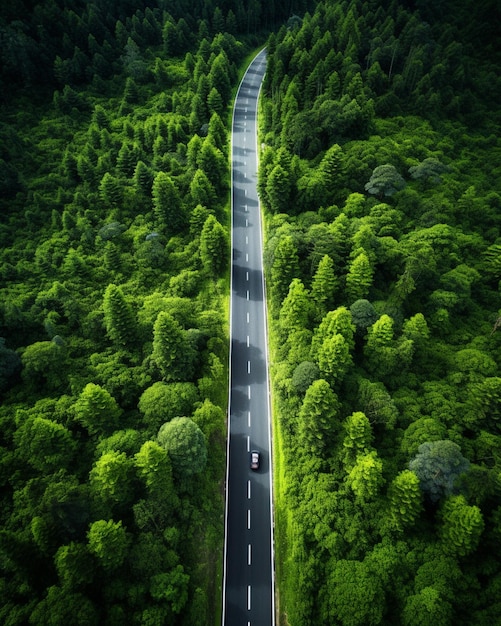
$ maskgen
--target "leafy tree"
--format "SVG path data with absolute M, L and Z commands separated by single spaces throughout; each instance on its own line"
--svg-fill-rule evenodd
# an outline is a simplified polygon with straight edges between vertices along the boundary
M 352 323 L 351 313 L 345 307 L 341 306 L 332 311 L 329 311 L 323 318 L 320 324 L 314 333 L 311 346 L 311 354 L 312 358 L 317 358 L 320 349 L 325 340 L 338 334 L 342 336 L 351 350 L 354 346 L 354 327 Z
M 377 497 L 378 493 L 384 482 L 382 474 L 383 465 L 381 459 L 378 458 L 376 451 L 372 451 L 365 454 L 357 456 L 356 460 L 347 477 L 347 483 L 358 499 L 362 502 L 367 502 L 367 500 L 372 500 Z
M 352 315 L 352 319 L 358 331 L 361 332 L 376 322 L 379 317 L 372 304 L 368 300 L 360 299 L 354 302 L 350 307 L 350 311 Z
M 122 525 L 121 521 L 115 522 L 111 519 L 109 520 L 99 520 L 92 523 L 87 534 L 88 544 L 88 549 L 96 558 L 105 571 L 109 572 L 117 569 L 124 561 L 128 551 L 130 540 L 125 529 Z
M 393 165 L 385 164 L 375 168 L 368 183 L 365 184 L 365 190 L 372 195 L 376 195 L 381 198 L 384 196 L 388 197 L 394 195 L 397 191 L 402 190 L 405 186 L 405 181 Z
M 420 484 L 418 476 L 409 470 L 403 470 L 393 480 L 389 488 L 389 494 L 390 506 L 389 510 L 390 524 L 392 528 L 399 532 L 403 532 L 406 527 L 412 525 L 422 510 L 422 493 L 420 489 Z
M 442 163 L 437 159 L 433 157 L 427 157 L 420 164 L 409 167 L 409 173 L 413 179 L 423 179 L 432 183 L 437 184 L 442 182 L 441 174 L 448 172 L 450 172 L 450 168 Z
M 183 330 L 177 321 L 168 312 L 160 311 L 154 325 L 154 332 L 152 357 L 165 381 L 172 381 L 181 380 L 185 377 L 184 364 L 185 337 Z
M 31 624 L 37 624 L 47 626 L 62 626 L 66 624 L 72 624 L 79 626 L 97 625 L 99 622 L 99 614 L 97 608 L 87 596 L 81 593 L 75 593 L 65 587 L 60 587 L 56 585 L 48 587 L 46 596 L 37 604 L 30 616 L 29 620 Z
M 109 284 L 105 292 L 103 302 L 104 317 L 107 333 L 111 340 L 120 345 L 132 347 L 137 339 L 136 322 L 135 316 L 120 287 L 113 284 Z
M 361 379 L 359 383 L 358 397 L 358 401 L 362 410 L 368 418 L 371 424 L 382 424 L 386 429 L 390 430 L 394 428 L 398 418 L 398 410 L 395 403 L 383 384 L 370 381 L 366 379 Z
M 457 482 L 460 476 L 469 469 L 469 461 L 463 457 L 459 446 L 449 440 L 439 440 L 432 442 L 427 442 L 420 445 L 416 457 L 409 464 L 409 469 L 417 475 L 420 481 L 420 487 L 432 502 L 437 502 L 441 497 L 451 495 L 457 487 Z
M 150 581 L 150 592 L 153 598 L 158 601 L 165 601 L 170 605 L 171 609 L 174 614 L 180 614 L 188 599 L 188 587 L 190 576 L 184 572 L 183 566 L 178 564 L 174 569 L 167 573 L 162 573 L 154 575 Z
M 311 384 L 319 378 L 320 374 L 318 366 L 311 361 L 303 361 L 295 368 L 293 374 L 291 382 L 292 386 L 298 394 L 305 394 Z
M 60 546 L 57 551 L 54 557 L 55 566 L 62 586 L 67 588 L 74 589 L 81 588 L 92 582 L 94 575 L 95 565 L 93 557 L 88 550 L 87 545 L 76 542 L 72 542 L 69 544 Z
M 327 577 L 327 584 L 324 588 L 320 599 L 321 607 L 321 618 L 323 623 L 338 623 L 344 626 L 376 626 L 382 622 L 384 609 L 384 591 L 380 581 L 377 577 L 365 563 L 353 560 L 340 559 L 330 562 Z
M 343 446 L 345 463 L 348 467 L 353 466 L 357 457 L 366 453 L 370 450 L 373 439 L 373 435 L 370 423 L 364 413 L 360 412 L 355 412 L 346 419 L 344 426 L 345 436 L 343 440 Z
M 180 195 L 171 177 L 167 173 L 160 171 L 155 176 L 152 187 L 153 206 L 159 228 L 170 235 L 177 234 L 182 231 L 185 225 L 185 215 Z
M 336 334 L 331 337 L 326 338 L 318 350 L 318 355 L 317 362 L 321 375 L 332 385 L 339 383 L 343 378 L 352 364 L 352 360 L 349 349 L 349 345 L 343 336 L 339 334 Z
M 148 493 L 155 497 L 161 497 L 170 502 L 175 502 L 175 497 L 172 479 L 172 469 L 170 459 L 165 448 L 161 446 L 155 441 L 148 441 L 143 444 L 141 448 L 134 458 L 134 465 L 139 476 L 146 486 Z
M 65 383 L 67 374 L 66 365 L 66 351 L 64 343 L 53 338 L 53 341 L 42 341 L 36 342 L 26 347 L 21 356 L 21 360 L 23 367 L 22 374 L 23 380 L 33 387 L 46 387 L 52 390 L 58 389 Z
M 334 297 L 338 284 L 338 280 L 335 273 L 333 260 L 328 255 L 324 255 L 320 261 L 312 280 L 311 289 L 311 294 L 312 298 L 315 303 L 318 317 L 322 317 L 333 307 L 334 301 Z
M 160 428 L 157 437 L 159 444 L 166 449 L 171 459 L 174 472 L 179 478 L 190 477 L 203 471 L 207 461 L 207 448 L 205 439 L 203 433 L 192 419 L 185 417 L 177 417 L 166 423 Z
M 480 510 L 477 506 L 469 506 L 462 495 L 450 496 L 444 503 L 440 513 L 442 520 L 442 525 L 439 532 L 443 548 L 446 553 L 455 556 L 465 557 L 471 554 L 477 548 L 484 526 L 484 522 L 482 514 Z
M 442 423 L 435 418 L 424 416 L 411 423 L 405 431 L 401 441 L 401 449 L 409 458 L 416 455 L 421 444 L 428 442 L 443 440 L 447 434 L 447 429 Z
M 309 295 L 300 279 L 294 278 L 290 284 L 288 293 L 283 302 L 280 310 L 279 321 L 282 331 L 283 337 L 286 338 L 295 330 L 300 331 L 308 326 L 309 314 L 311 309 L 310 304 Z
M 346 279 L 346 291 L 349 301 L 353 303 L 358 300 L 364 299 L 368 294 L 373 281 L 373 271 L 368 256 L 365 251 L 361 251 L 353 260 L 350 265 Z
M 267 179 L 266 188 L 266 196 L 271 210 L 275 213 L 292 212 L 290 209 L 291 182 L 289 173 L 279 163 L 273 167 Z
M 145 421 L 149 426 L 157 431 L 161 424 L 175 417 L 190 416 L 193 412 L 195 405 L 199 399 L 199 395 L 196 387 L 193 383 L 187 382 L 168 383 L 162 382 L 156 382 L 144 391 L 139 400 L 138 408 L 143 413 Z
M 447 626 L 451 623 L 452 609 L 451 604 L 442 598 L 438 590 L 431 586 L 423 588 L 418 594 L 408 596 L 402 614 L 402 624 L 405 626 L 426 626 L 433 624 L 439 626 Z
M 220 276 L 222 272 L 226 269 L 228 262 L 228 242 L 225 230 L 213 215 L 209 215 L 204 224 L 200 237 L 200 254 L 203 266 L 208 275 L 212 277 Z
M 307 390 L 299 414 L 299 427 L 300 447 L 306 455 L 322 456 L 328 450 L 332 444 L 334 434 L 338 429 L 335 419 L 340 406 L 339 401 L 326 380 L 320 379 L 314 381 Z
M 190 192 L 194 204 L 204 206 L 211 209 L 215 206 L 217 198 L 215 190 L 206 173 L 202 169 L 197 169 L 190 183 Z
M 95 463 L 90 473 L 89 478 L 90 491 L 94 501 L 97 512 L 105 515 L 113 512 L 116 507 L 123 509 L 131 503 L 133 496 L 132 469 L 132 463 L 123 452 L 112 451 L 103 454 Z
M 77 445 L 70 432 L 61 424 L 42 417 L 34 417 L 26 420 L 22 423 L 14 435 L 18 453 L 22 459 L 40 472 L 50 473 L 60 468 L 67 468 L 73 459 Z
M 91 435 L 97 435 L 108 434 L 117 429 L 122 411 L 112 396 L 103 388 L 93 383 L 88 383 L 73 406 L 75 420 L 81 423 Z
M 292 236 L 286 235 L 280 239 L 275 249 L 273 264 L 271 270 L 271 288 L 275 303 L 280 304 L 287 295 L 291 281 L 295 278 L 299 278 L 299 260 L 296 248 Z

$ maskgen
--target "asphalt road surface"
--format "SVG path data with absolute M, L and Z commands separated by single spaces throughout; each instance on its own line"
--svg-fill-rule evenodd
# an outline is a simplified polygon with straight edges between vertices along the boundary
M 263 50 L 252 61 L 240 85 L 233 114 L 232 151 L 232 268 L 231 291 L 231 356 L 226 518 L 223 593 L 223 626 L 269 626 L 275 624 L 274 605 L 271 440 L 266 328 L 260 209 L 256 190 L 257 174 L 257 104 L 260 87 L 266 66 L 266 56 Z M 258 450 L 261 458 L 259 471 L 250 470 L 250 450 Z

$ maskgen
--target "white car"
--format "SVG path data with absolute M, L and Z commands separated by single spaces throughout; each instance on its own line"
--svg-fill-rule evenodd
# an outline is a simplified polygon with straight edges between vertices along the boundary
M 250 452 L 250 468 L 253 470 L 258 470 L 260 465 L 260 454 L 258 451 L 254 450 Z

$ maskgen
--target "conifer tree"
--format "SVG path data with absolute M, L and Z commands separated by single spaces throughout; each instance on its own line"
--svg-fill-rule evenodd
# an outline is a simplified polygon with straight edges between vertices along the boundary
M 160 371 L 164 380 L 171 381 L 182 380 L 185 374 L 184 367 L 184 351 L 185 347 L 184 334 L 183 330 L 176 320 L 167 312 L 163 311 L 159 313 L 154 325 L 153 350 L 152 357 Z
M 120 287 L 112 283 L 106 289 L 103 301 L 104 319 L 107 333 L 111 340 L 118 344 L 132 348 L 137 337 L 136 322 L 135 316 L 130 305 L 126 300 Z
M 172 179 L 167 173 L 160 171 L 155 177 L 152 188 L 153 206 L 159 229 L 171 235 L 180 233 L 187 222 L 179 193 Z
M 226 233 L 222 226 L 213 215 L 209 215 L 204 224 L 200 237 L 200 254 L 203 266 L 209 276 L 214 278 L 220 275 L 226 269 L 228 262 L 228 243 Z

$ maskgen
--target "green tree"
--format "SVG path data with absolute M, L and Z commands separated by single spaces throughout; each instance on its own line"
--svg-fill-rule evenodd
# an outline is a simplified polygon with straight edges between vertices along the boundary
M 73 406 L 75 420 L 81 423 L 91 435 L 100 435 L 112 433 L 113 431 L 117 430 L 122 410 L 108 391 L 93 383 L 88 383 L 83 390 Z
M 92 523 L 87 534 L 88 544 L 88 549 L 96 558 L 105 571 L 109 572 L 117 569 L 124 561 L 128 551 L 130 540 L 125 529 L 122 525 L 121 521 L 115 522 L 111 519 L 109 520 L 99 520 Z
M 200 237 L 200 254 L 203 266 L 208 275 L 214 278 L 221 275 L 228 265 L 228 242 L 225 230 L 213 215 L 209 215 L 204 224 Z
M 167 573 L 162 573 L 154 575 L 150 581 L 150 594 L 155 600 L 167 602 L 174 614 L 180 614 L 188 600 L 188 593 L 190 576 L 184 572 L 183 566 L 178 564 L 174 569 Z
M 295 368 L 293 374 L 291 382 L 293 388 L 297 393 L 302 395 L 305 394 L 312 383 L 319 378 L 320 374 L 318 366 L 311 361 L 303 361 Z
M 376 451 L 371 451 L 367 453 L 357 456 L 355 463 L 348 474 L 347 479 L 347 484 L 361 502 L 366 502 L 369 500 L 374 500 L 378 495 L 379 491 L 384 483 L 384 479 L 382 474 L 383 466 L 381 459 L 378 458 Z
M 336 420 L 340 405 L 337 397 L 331 389 L 326 380 L 320 379 L 314 381 L 307 390 L 299 414 L 299 425 L 298 432 L 300 440 L 300 448 L 306 456 L 312 455 L 322 457 L 330 448 L 333 442 L 333 437 L 338 428 Z
M 317 313 L 317 317 L 323 317 L 333 306 L 335 293 L 338 286 L 338 279 L 335 274 L 334 263 L 330 256 L 326 255 L 322 256 L 312 280 L 311 289 L 311 296 L 316 305 L 315 309 Z
M 335 334 L 325 339 L 318 351 L 317 363 L 321 374 L 331 385 L 337 385 L 343 378 L 352 364 L 352 359 L 350 353 L 349 346 L 345 338 L 339 334 Z
M 281 336 L 285 339 L 294 331 L 300 331 L 308 327 L 309 316 L 311 308 L 310 304 L 309 295 L 300 279 L 294 278 L 290 284 L 288 293 L 282 303 L 279 316 L 279 322 L 281 329 Z
M 137 339 L 136 321 L 134 313 L 130 305 L 127 301 L 120 287 L 112 283 L 106 289 L 103 300 L 104 319 L 107 333 L 111 340 L 117 344 L 129 347 L 133 347 Z
M 358 299 L 350 307 L 353 322 L 359 332 L 363 332 L 367 328 L 376 322 L 379 317 L 372 304 L 367 299 Z
M 118 506 L 120 510 L 124 510 L 132 501 L 134 492 L 133 487 L 132 463 L 123 452 L 112 451 L 103 454 L 95 463 L 90 473 L 89 478 L 90 492 L 98 512 L 103 515 L 111 514 Z
M 139 400 L 138 408 L 144 416 L 145 421 L 151 429 L 157 432 L 159 427 L 165 422 L 175 417 L 190 416 L 193 412 L 195 405 L 199 400 L 199 396 L 196 385 L 190 382 L 178 382 L 174 383 L 156 382 L 144 391 Z
M 403 626 L 428 626 L 431 624 L 438 626 L 448 626 L 451 624 L 452 610 L 451 604 L 441 597 L 440 592 L 433 587 L 429 586 L 424 588 L 417 594 L 408 596 L 402 614 L 402 622 Z
M 42 417 L 27 418 L 20 426 L 13 437 L 16 444 L 16 451 L 22 460 L 41 472 L 50 473 L 69 466 L 73 459 L 77 446 L 69 430 L 61 424 Z
M 320 597 L 321 615 L 322 623 L 339 624 L 346 626 L 376 626 L 382 623 L 385 604 L 383 587 L 379 579 L 364 562 L 343 559 L 337 560 L 332 559 L 329 565 L 327 576 L 327 583 L 324 587 Z
M 280 239 L 275 249 L 273 264 L 271 270 L 271 288 L 274 301 L 279 306 L 287 294 L 292 280 L 299 277 L 299 259 L 294 241 L 291 235 L 286 235 Z
M 402 470 L 393 480 L 389 488 L 389 496 L 390 506 L 389 510 L 390 526 L 398 532 L 403 532 L 405 528 L 412 525 L 422 510 L 422 494 L 420 487 L 419 479 L 416 474 L 408 470 Z
M 405 181 L 393 165 L 385 164 L 375 168 L 368 183 L 365 186 L 365 190 L 372 195 L 376 195 L 381 198 L 384 196 L 389 197 L 405 187 Z
M 373 279 L 373 269 L 370 263 L 368 256 L 365 251 L 360 251 L 350 264 L 346 280 L 346 291 L 349 301 L 353 303 L 358 300 L 363 299 L 367 296 L 372 285 Z
M 22 373 L 23 380 L 30 386 L 35 387 L 45 387 L 54 391 L 62 386 L 66 383 L 67 369 L 66 346 L 54 337 L 52 341 L 40 341 L 27 346 L 21 355 L 21 360 L 23 368 Z
M 469 555 L 474 552 L 480 542 L 480 538 L 484 528 L 484 522 L 482 514 L 478 507 L 468 505 L 463 495 L 449 496 L 444 503 L 440 513 L 442 521 L 442 526 L 438 529 L 444 552 L 456 557 L 464 557 Z
M 190 183 L 190 192 L 194 204 L 204 206 L 212 210 L 216 204 L 217 197 L 215 190 L 206 173 L 202 169 L 197 169 Z
M 370 422 L 363 412 L 353 412 L 346 420 L 344 426 L 345 436 L 343 440 L 343 445 L 345 464 L 348 467 L 352 467 L 357 457 L 366 453 L 370 450 L 373 439 L 373 435 Z
M 153 347 L 152 358 L 159 369 L 162 376 L 165 381 L 171 381 L 182 380 L 185 376 L 184 366 L 185 346 L 185 338 L 183 330 L 177 321 L 168 312 L 160 311 L 154 325 Z
M 34 608 L 29 618 L 30 624 L 36 624 L 42 626 L 63 626 L 70 624 L 77 626 L 97 626 L 99 623 L 99 613 L 97 608 L 89 598 L 82 593 L 74 593 L 69 588 L 53 585 L 48 588 L 45 596 Z
M 161 171 L 156 174 L 153 182 L 152 189 L 153 204 L 155 215 L 157 219 L 158 228 L 170 235 L 174 235 L 180 233 L 184 228 L 186 224 L 186 218 L 180 195 L 170 175 Z
M 205 468 L 208 453 L 205 438 L 202 432 L 192 419 L 185 417 L 177 417 L 166 423 L 160 429 L 157 437 L 159 444 L 166 449 L 171 459 L 174 472 L 180 478 L 190 477 L 201 472 Z
M 87 545 L 73 541 L 69 544 L 60 546 L 57 551 L 54 557 L 54 563 L 62 586 L 73 589 L 81 588 L 93 581 L 95 566 L 93 557 L 88 550 Z
M 276 164 L 272 169 L 268 177 L 266 185 L 266 197 L 271 211 L 275 213 L 293 212 L 290 209 L 291 182 L 289 173 L 279 164 Z
M 464 458 L 458 445 L 449 440 L 440 440 L 431 442 L 426 442 L 420 445 L 416 457 L 409 462 L 409 469 L 417 475 L 420 481 L 420 487 L 432 502 L 437 502 L 441 497 L 451 495 L 457 487 L 457 481 L 462 474 L 466 473 L 469 467 L 469 461 Z
M 155 441 L 147 441 L 141 447 L 140 451 L 134 455 L 134 463 L 138 476 L 144 483 L 149 494 L 154 497 L 160 497 L 165 498 L 168 503 L 175 503 L 176 498 L 173 485 L 171 461 L 165 448 L 161 446 Z

